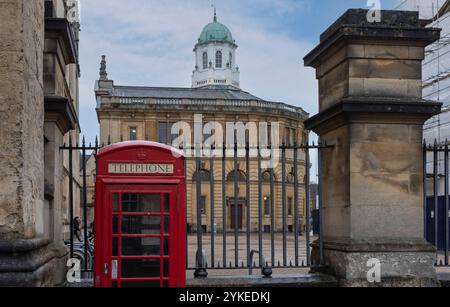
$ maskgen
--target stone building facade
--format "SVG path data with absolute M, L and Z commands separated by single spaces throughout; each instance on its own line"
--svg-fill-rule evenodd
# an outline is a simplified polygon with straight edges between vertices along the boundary
M 67 251 L 64 241 L 64 223 L 67 218 L 67 200 L 63 184 L 68 176 L 65 170 L 67 162 L 59 147 L 68 139 L 70 130 L 75 140 L 78 133 L 78 80 L 79 76 L 78 55 L 78 38 L 79 24 L 76 19 L 78 8 L 76 1 L 56 0 L 29 1 L 25 0 L 0 0 L 0 35 L 2 42 L 0 53 L 0 134 L 2 148 L 0 155 L 0 169 L 4 175 L 0 180 L 0 286 L 48 286 L 59 285 L 65 283 Z
M 308 135 L 304 128 L 303 122 L 308 118 L 308 114 L 301 108 L 278 102 L 266 101 L 240 89 L 238 69 L 236 63 L 236 44 L 229 29 L 218 21 L 215 15 L 214 20 L 204 28 L 195 48 L 196 62 L 193 78 L 192 88 L 170 88 L 119 86 L 107 77 L 105 56 L 101 62 L 100 79 L 96 82 L 97 112 L 100 125 L 100 142 L 105 144 L 133 140 L 148 140 L 171 145 L 178 135 L 172 133 L 172 126 L 179 122 L 188 123 L 193 130 L 196 115 L 200 115 L 203 129 L 205 123 L 214 122 L 225 128 L 227 123 L 255 123 L 259 128 L 259 123 L 279 122 L 278 144 L 302 144 L 307 142 Z M 250 227 L 252 231 L 258 231 L 258 160 L 252 157 L 250 164 L 251 173 L 247 175 L 245 158 L 239 158 L 238 221 L 235 221 L 234 211 L 235 207 L 234 174 L 234 159 L 226 159 L 226 179 L 227 229 L 234 229 L 235 222 L 242 231 Z M 209 232 L 215 226 L 222 231 L 222 158 L 214 159 L 214 168 L 210 170 L 209 157 L 202 162 L 202 227 Z M 267 170 L 263 170 L 263 222 L 265 231 L 270 231 L 271 224 L 270 207 L 272 197 L 275 202 L 275 231 L 282 230 L 282 169 L 281 164 L 275 170 L 275 181 L 274 196 L 270 192 L 270 176 Z M 191 229 L 195 231 L 197 217 L 196 180 L 196 166 L 194 158 L 189 158 L 187 164 L 187 222 Z M 289 231 L 294 229 L 294 208 L 293 157 L 292 152 L 288 152 L 287 161 L 287 224 Z M 305 225 L 305 188 L 304 184 L 305 168 L 305 152 L 299 150 L 299 215 L 300 225 Z M 245 180 L 248 175 L 251 183 L 250 192 L 250 225 L 246 225 L 246 197 Z M 214 183 L 213 196 L 210 187 L 210 177 L 213 171 Z M 211 208 L 214 208 L 214 225 L 211 224 Z M 194 144 L 194 137 L 185 142 Z M 207 139 L 208 135 L 203 135 L 203 140 Z M 215 203 L 211 207 L 211 197 Z

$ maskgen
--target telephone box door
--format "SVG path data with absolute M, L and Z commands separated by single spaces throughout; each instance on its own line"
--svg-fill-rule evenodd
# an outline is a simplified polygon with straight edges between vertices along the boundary
M 181 251 L 185 251 L 184 240 L 176 240 L 180 231 L 179 227 L 183 224 L 184 213 L 180 212 L 179 195 L 179 185 L 155 185 L 127 186 L 115 185 L 107 186 L 104 201 L 107 205 L 104 209 L 108 213 L 103 216 L 108 220 L 103 222 L 102 229 L 104 238 L 103 245 L 101 286 L 108 287 L 179 287 L 184 286 L 184 272 L 178 272 L 183 269 L 178 257 L 186 257 Z

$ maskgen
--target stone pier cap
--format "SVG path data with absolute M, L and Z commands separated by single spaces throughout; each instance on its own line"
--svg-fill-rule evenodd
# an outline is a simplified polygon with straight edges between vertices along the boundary
M 323 133 L 336 126 L 324 124 L 345 114 L 353 117 L 367 114 L 373 120 L 373 114 L 381 114 L 385 120 L 391 117 L 396 118 L 400 114 L 409 114 L 420 124 L 441 111 L 441 103 L 422 99 L 422 62 L 425 56 L 424 48 L 440 38 L 441 29 L 423 27 L 417 12 L 401 11 L 380 11 L 380 22 L 369 22 L 370 11 L 361 9 L 350 9 L 345 13 L 321 35 L 320 44 L 304 57 L 305 66 L 316 68 L 316 76 L 319 81 L 319 114 L 309 119 L 305 124 L 307 129 L 319 133 Z
M 368 20 L 369 10 L 361 9 L 349 9 L 333 24 L 321 35 L 320 44 L 307 55 L 304 58 L 305 66 L 317 68 L 321 63 L 322 56 L 333 47 L 340 47 L 334 44 L 348 44 L 350 39 L 356 42 L 360 39 L 381 41 L 379 40 L 393 41 L 394 45 L 399 45 L 400 41 L 413 42 L 415 46 L 424 47 L 436 41 L 440 38 L 441 29 L 435 28 L 427 28 L 422 25 L 420 21 L 418 12 L 385 10 L 381 11 L 381 22 L 371 22 Z

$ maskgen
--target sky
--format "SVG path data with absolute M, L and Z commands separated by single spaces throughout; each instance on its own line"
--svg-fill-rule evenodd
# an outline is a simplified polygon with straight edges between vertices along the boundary
M 81 76 L 80 83 L 80 122 L 82 133 L 90 143 L 100 133 L 95 108 L 94 82 L 98 79 L 101 55 L 107 55 L 107 76 L 119 85 L 185 87 L 190 87 L 192 74 L 195 64 L 193 48 L 204 26 L 213 20 L 213 5 L 217 6 L 218 19 L 230 29 L 239 47 L 237 53 L 237 63 L 240 68 L 242 89 L 266 100 L 280 101 L 301 107 L 313 116 L 318 111 L 318 90 L 314 70 L 303 66 L 303 57 L 318 44 L 321 33 L 349 8 L 367 8 L 368 0 L 183 0 L 81 0 L 81 30 L 80 53 Z M 381 0 L 381 9 L 391 9 L 397 6 L 402 0 Z

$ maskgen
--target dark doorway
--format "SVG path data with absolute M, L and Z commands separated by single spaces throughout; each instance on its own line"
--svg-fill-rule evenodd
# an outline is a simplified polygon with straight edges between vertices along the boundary
M 232 230 L 235 229 L 236 225 L 236 213 L 235 209 L 236 207 L 234 198 L 229 200 L 229 206 L 228 204 L 229 211 L 230 227 Z M 238 203 L 238 209 L 237 207 L 238 213 L 237 226 L 239 230 L 243 230 L 243 211 L 245 200 L 239 200 Z

